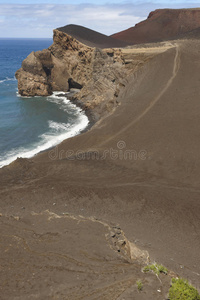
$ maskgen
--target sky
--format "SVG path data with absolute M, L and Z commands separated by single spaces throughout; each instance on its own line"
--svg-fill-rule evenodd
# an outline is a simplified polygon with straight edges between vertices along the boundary
M 138 0 L 134 1 L 112 0 L 89 0 L 85 1 L 77 0 L 70 1 L 64 0 L 33 0 L 0 0 L 0 38 L 52 38 L 53 33 L 53 29 L 70 24 L 74 24 L 81 25 L 105 34 L 108 35 L 124 30 L 147 18 L 150 11 L 160 8 L 187 8 L 200 7 L 200 1 L 194 0 L 168 0 Z

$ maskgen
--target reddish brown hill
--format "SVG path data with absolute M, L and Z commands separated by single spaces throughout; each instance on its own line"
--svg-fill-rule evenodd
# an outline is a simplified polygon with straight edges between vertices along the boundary
M 91 47 L 104 48 L 114 48 L 123 47 L 127 45 L 128 44 L 123 41 L 121 41 L 95 31 L 82 26 L 76 25 L 71 24 L 63 27 L 58 28 L 58 30 L 68 34 L 69 35 L 75 38 L 82 43 L 86 45 Z
M 186 33 L 200 27 L 200 11 L 199 7 L 194 9 L 159 9 L 154 11 L 150 13 L 147 19 L 124 31 L 112 35 L 112 37 L 121 40 L 130 44 L 136 44 L 152 42 L 160 41 L 173 38 Z
M 178 37 L 181 39 L 200 39 L 200 27 L 196 29 L 195 29 L 184 34 Z

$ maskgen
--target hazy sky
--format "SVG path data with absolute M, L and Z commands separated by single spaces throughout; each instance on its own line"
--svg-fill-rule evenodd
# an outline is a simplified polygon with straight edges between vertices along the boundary
M 158 8 L 187 8 L 198 7 L 200 6 L 200 2 L 195 0 L 178 0 L 168 1 L 156 0 L 152 1 L 144 0 L 133 1 L 107 0 L 108 1 L 90 0 L 85 1 L 77 0 L 70 1 L 64 0 L 9 0 L 11 1 L 0 0 L 0 37 L 52 37 L 52 30 L 56 28 L 69 24 L 75 24 L 85 26 L 108 35 L 128 28 L 143 20 L 148 16 L 149 12 Z

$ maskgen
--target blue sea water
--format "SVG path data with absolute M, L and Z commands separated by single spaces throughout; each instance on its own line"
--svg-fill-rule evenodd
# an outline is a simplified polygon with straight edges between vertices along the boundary
M 30 157 L 61 142 L 63 140 L 77 134 L 88 125 L 88 119 L 83 112 L 64 97 L 57 97 L 61 93 L 54 92 L 53 96 L 45 97 L 32 97 L 26 98 L 18 95 L 17 85 L 17 81 L 14 76 L 16 71 L 20 68 L 23 60 L 33 51 L 41 50 L 49 47 L 52 43 L 52 39 L 0 39 L 0 167 L 7 165 L 18 157 Z

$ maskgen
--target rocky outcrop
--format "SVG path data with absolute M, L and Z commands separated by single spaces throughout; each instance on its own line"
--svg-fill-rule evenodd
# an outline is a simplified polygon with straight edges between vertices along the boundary
M 49 83 L 49 79 L 53 65 L 51 54 L 49 50 L 42 50 L 44 51 L 39 51 L 35 53 L 33 51 L 22 63 L 22 68 L 16 72 L 16 77 L 18 80 L 18 88 L 20 95 L 25 96 L 33 96 L 38 95 L 45 96 L 51 94 L 52 88 Z
M 19 94 L 23 96 L 46 96 L 52 94 L 53 91 L 63 91 L 67 92 L 71 88 L 79 88 L 80 92 L 76 95 L 76 99 L 81 102 L 85 109 L 90 108 L 97 108 L 97 119 L 102 110 L 110 112 L 117 103 L 117 97 L 120 87 L 124 86 L 124 78 L 126 78 L 128 71 L 125 67 L 125 63 L 120 49 L 103 49 L 88 47 L 69 35 L 58 30 L 54 30 L 54 43 L 49 48 L 42 51 L 33 52 L 23 61 L 22 66 L 16 73 L 16 77 L 18 80 L 18 86 Z
M 79 93 L 67 95 L 69 99 L 73 101 L 87 111 L 91 110 L 95 121 L 113 111 L 119 104 L 118 100 L 120 94 L 128 81 L 129 75 L 141 68 L 147 61 L 157 54 L 157 49 L 154 54 L 152 51 L 146 51 L 141 52 L 136 49 L 126 48 L 111 48 L 103 49 L 90 47 L 82 43 L 70 35 L 59 30 L 54 30 L 54 42 L 49 48 L 42 51 L 33 52 L 23 61 L 22 66 L 16 73 L 16 77 L 18 80 L 18 86 L 19 94 L 23 96 L 45 96 L 50 95 L 55 91 L 62 91 L 67 92 L 73 88 L 78 89 Z M 164 45 L 164 51 L 167 49 Z

